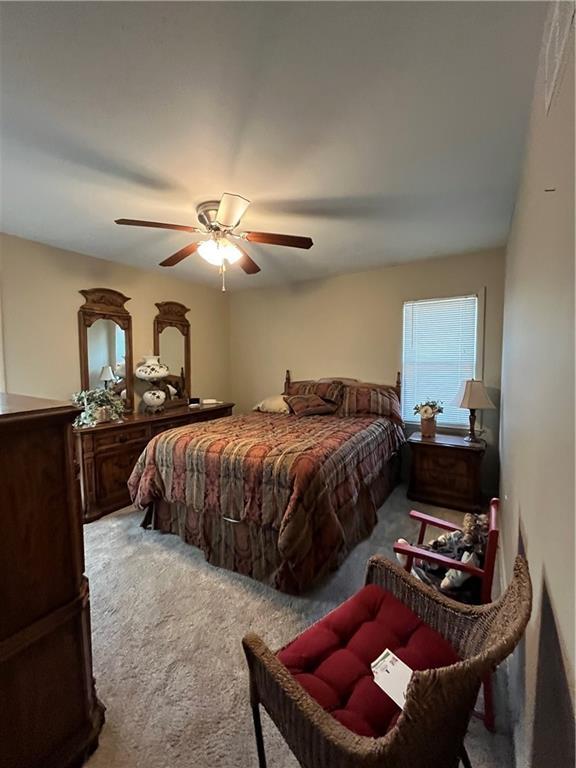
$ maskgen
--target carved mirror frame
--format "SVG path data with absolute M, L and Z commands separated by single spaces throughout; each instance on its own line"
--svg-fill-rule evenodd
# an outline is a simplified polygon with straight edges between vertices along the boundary
M 125 349 L 126 375 L 125 380 L 126 390 L 125 411 L 131 414 L 134 406 L 133 385 L 133 357 L 132 334 L 132 319 L 124 304 L 131 299 L 119 292 L 108 288 L 93 288 L 79 291 L 85 297 L 85 302 L 78 311 L 81 389 L 89 389 L 88 330 L 98 319 L 109 319 L 116 323 L 125 333 Z
M 161 362 L 160 343 L 160 335 L 166 327 L 175 327 L 180 331 L 183 337 L 184 347 L 184 397 L 166 401 L 166 408 L 187 404 L 190 393 L 190 324 L 185 315 L 191 310 L 179 302 L 167 301 L 154 304 L 158 309 L 158 313 L 154 319 L 154 355 L 160 356 Z M 173 371 L 171 375 L 178 375 Z

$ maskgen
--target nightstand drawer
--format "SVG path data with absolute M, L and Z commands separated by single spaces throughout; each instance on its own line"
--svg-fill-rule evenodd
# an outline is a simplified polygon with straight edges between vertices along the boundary
M 437 469 L 428 473 L 423 473 L 420 477 L 418 484 L 418 493 L 425 496 L 430 499 L 431 503 L 436 503 L 442 506 L 449 506 L 456 503 L 461 499 L 466 506 L 467 500 L 474 494 L 473 479 L 469 474 L 449 474 Z
M 424 451 L 421 459 L 423 470 L 432 478 L 441 482 L 445 477 L 458 478 L 467 477 L 469 464 L 456 452 L 445 450 L 440 452 Z

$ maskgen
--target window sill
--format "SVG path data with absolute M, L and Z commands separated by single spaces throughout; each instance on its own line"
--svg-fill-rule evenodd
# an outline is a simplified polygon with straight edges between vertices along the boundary
M 437 422 L 436 428 L 438 433 L 455 434 L 459 434 L 463 435 L 467 434 L 469 430 L 468 426 L 441 424 Z M 405 419 L 404 421 L 407 429 L 414 431 L 418 431 L 421 425 L 419 421 L 409 421 Z

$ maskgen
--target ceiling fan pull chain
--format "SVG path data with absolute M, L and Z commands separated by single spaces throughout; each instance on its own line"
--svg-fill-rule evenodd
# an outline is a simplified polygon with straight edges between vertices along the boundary
M 224 262 L 223 262 L 219 269 L 219 271 L 222 277 L 222 292 L 226 292 L 226 285 L 225 280 L 226 270 L 226 266 Z

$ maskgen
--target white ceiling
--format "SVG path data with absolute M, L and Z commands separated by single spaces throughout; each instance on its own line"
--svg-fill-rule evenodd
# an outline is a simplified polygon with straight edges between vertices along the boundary
M 1 230 L 70 250 L 148 268 L 194 239 L 183 233 L 115 226 L 113 219 L 123 217 L 196 224 L 194 205 L 229 190 L 253 200 L 243 222 L 245 228 L 312 236 L 315 246 L 309 251 L 258 245 L 246 246 L 263 271 L 258 276 L 230 275 L 233 288 L 270 285 L 411 260 L 502 245 L 506 240 L 517 184 L 545 9 L 544 4 L 530 2 L 234 3 L 42 3 L 10 2 L 1 4 Z M 217 271 L 195 256 L 172 269 L 171 274 L 218 285 Z

